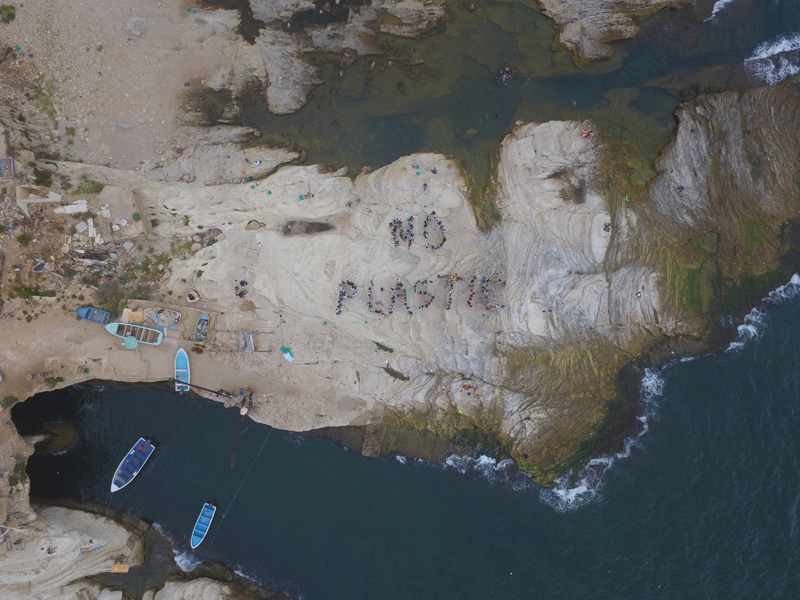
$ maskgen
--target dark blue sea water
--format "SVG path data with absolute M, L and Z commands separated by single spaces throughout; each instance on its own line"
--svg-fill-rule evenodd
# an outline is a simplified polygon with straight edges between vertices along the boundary
M 308 440 L 245 421 L 234 468 L 229 468 L 237 413 L 215 403 L 146 390 L 123 392 L 71 389 L 38 396 L 13 410 L 20 426 L 49 414 L 75 423 L 81 435 L 80 446 L 60 456 L 32 456 L 29 465 L 33 494 L 93 500 L 155 520 L 172 538 L 184 567 L 202 559 L 223 559 L 245 573 L 300 599 L 522 598 L 798 598 L 800 590 L 800 284 L 788 284 L 742 325 L 740 342 L 727 352 L 672 364 L 644 378 L 647 431 L 628 446 L 627 456 L 598 461 L 610 466 L 593 485 L 552 491 L 537 487 L 505 465 L 456 459 L 447 467 L 411 460 L 369 460 L 322 440 Z M 107 489 L 119 458 L 139 435 L 153 436 L 160 448 L 133 484 L 112 497 Z M 188 551 L 188 540 L 195 517 L 206 500 L 214 500 L 220 508 L 209 537 L 197 551 Z
M 41 395 L 13 408 L 14 420 L 22 430 L 59 419 L 76 425 L 80 444 L 59 456 L 32 456 L 28 467 L 34 495 L 94 501 L 151 519 L 170 536 L 185 569 L 202 560 L 222 560 L 271 587 L 311 600 L 606 598 L 711 599 L 800 598 L 800 284 L 789 284 L 741 327 L 741 341 L 727 353 L 678 362 L 648 374 L 643 383 L 646 433 L 628 443 L 624 456 L 597 458 L 586 472 L 592 477 L 569 489 L 545 490 L 534 485 L 508 462 L 454 458 L 442 467 L 410 459 L 370 460 L 321 440 L 308 440 L 245 420 L 232 469 L 230 465 L 238 412 L 215 403 L 152 390 L 117 391 L 74 388 Z M 616 49 L 629 55 L 616 70 L 595 75 L 565 74 L 553 67 L 531 86 L 519 78 L 506 91 L 489 81 L 481 88 L 476 84 L 506 61 L 525 61 L 532 38 L 523 26 L 506 47 L 479 44 L 481 36 L 440 42 L 467 49 L 472 67 L 451 78 L 413 80 L 413 107 L 398 87 L 359 87 L 349 73 L 315 92 L 306 113 L 266 120 L 308 146 L 310 160 L 335 155 L 344 146 L 369 154 L 369 160 L 384 162 L 406 153 L 427 148 L 459 155 L 459 145 L 483 142 L 490 148 L 516 117 L 563 118 L 575 98 L 580 108 L 598 103 L 607 89 L 641 85 L 664 73 L 688 78 L 703 66 L 743 60 L 754 83 L 800 71 L 800 0 L 731 0 L 711 23 L 691 23 L 684 12 L 645 23 L 643 36 Z M 153 438 L 159 449 L 133 484 L 112 496 L 109 491 L 112 472 L 128 448 L 141 435 Z M 461 11 L 452 25 L 464 28 L 466 18 L 484 18 L 508 26 L 520 20 L 516 3 L 481 3 L 476 17 Z M 647 87 L 632 105 L 646 115 L 670 114 L 679 99 L 657 87 Z M 206 542 L 192 553 L 188 537 L 200 508 L 208 500 L 220 507 Z M 367 107 L 348 121 L 336 103 L 357 101 Z M 548 51 L 553 32 L 549 25 L 538 31 L 536 44 Z M 448 137 L 457 127 L 476 127 L 477 137 Z M 483 105 L 500 93 L 509 95 L 496 111 Z M 360 139 L 358 144 L 341 144 L 342 130 Z M 440 43 L 436 35 L 418 43 L 427 48 Z M 499 117 L 480 120 L 489 109 Z

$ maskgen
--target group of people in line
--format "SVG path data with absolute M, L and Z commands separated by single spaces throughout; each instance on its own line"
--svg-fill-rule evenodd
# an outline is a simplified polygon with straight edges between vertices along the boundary
M 397 299 L 402 298 L 403 307 L 408 314 L 413 314 L 414 312 L 408 303 L 408 290 L 398 277 L 396 284 L 390 288 L 390 305 L 388 309 L 376 308 L 373 304 L 374 300 L 373 295 L 374 284 L 371 280 L 368 287 L 368 311 L 383 316 L 388 316 L 394 314 Z M 473 307 L 473 299 L 477 294 L 481 294 L 485 310 L 492 310 L 506 308 L 505 304 L 490 304 L 490 284 L 505 286 L 506 280 L 500 279 L 494 280 L 486 276 L 482 276 L 479 283 L 477 275 L 473 275 L 469 280 L 470 294 L 467 302 L 469 307 Z M 430 307 L 435 299 L 435 295 L 420 286 L 432 285 L 434 280 L 416 280 L 413 287 L 413 293 L 427 299 L 426 302 L 416 307 L 417 311 Z M 341 282 L 336 311 L 336 315 L 341 315 L 344 298 L 355 298 L 357 294 L 357 285 L 353 282 L 346 279 Z M 454 283 L 458 281 L 464 281 L 465 278 L 456 273 L 447 275 L 438 275 L 437 279 L 446 279 L 448 283 L 448 298 L 446 306 L 447 311 L 451 308 Z M 384 293 L 384 288 L 380 287 L 380 292 Z
M 386 312 L 382 309 L 375 309 L 372 304 L 373 300 L 373 289 L 374 285 L 371 280 L 368 289 L 368 311 L 384 316 L 387 316 L 393 314 L 397 297 L 402 295 L 404 309 L 410 314 L 414 314 L 409 306 L 407 300 L 407 291 L 400 279 L 398 277 L 396 285 L 391 288 L 391 301 L 390 308 Z M 384 291 L 382 287 L 380 291 Z
M 414 232 L 413 234 L 414 221 L 413 216 L 406 219 L 406 224 L 405 229 L 402 222 L 399 218 L 393 219 L 389 226 L 395 247 L 399 247 L 400 241 L 407 242 L 408 248 L 411 248 L 414 240 Z M 398 232 L 399 234 L 400 240 L 398 238 Z
M 344 281 L 344 279 L 341 283 L 340 288 L 336 311 L 336 315 L 341 315 L 341 311 L 343 300 L 346 298 L 355 298 L 357 294 L 357 285 L 353 282 L 348 280 Z M 346 286 L 350 286 L 350 293 L 347 293 Z
M 433 281 L 425 279 L 427 280 L 417 280 L 414 285 L 414 291 L 416 294 L 429 297 L 428 302 L 417 307 L 417 311 L 418 310 L 429 307 L 432 303 L 435 298 L 435 296 L 429 292 L 420 290 L 417 289 L 419 285 L 433 284 Z
M 407 218 L 405 224 L 398 218 L 393 219 L 388 225 L 395 247 L 399 247 L 401 242 L 410 249 L 415 240 L 414 227 L 414 216 Z M 425 239 L 429 239 L 428 226 L 431 220 L 435 220 L 439 227 L 442 237 L 441 242 L 437 245 L 426 243 L 425 248 L 437 250 L 441 248 L 446 241 L 446 229 L 442 221 L 435 211 L 432 211 L 425 219 L 423 226 L 423 235 Z
M 443 246 L 446 241 L 446 229 L 444 225 L 439 217 L 434 210 L 426 218 L 423 225 L 423 232 L 424 238 L 428 239 L 428 233 L 427 228 L 430 221 L 431 217 L 435 220 L 439 227 L 440 231 L 442 235 L 442 241 L 437 245 L 433 246 L 426 243 L 426 248 L 431 248 L 435 250 L 439 249 Z

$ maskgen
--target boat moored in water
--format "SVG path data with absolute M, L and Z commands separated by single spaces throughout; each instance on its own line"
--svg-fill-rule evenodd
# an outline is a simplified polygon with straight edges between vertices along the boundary
M 210 503 L 205 503 L 200 513 L 193 530 L 191 538 L 191 548 L 194 549 L 198 547 L 203 541 L 207 534 L 216 511 L 216 507 Z
M 143 438 L 139 438 L 127 454 L 122 460 L 114 474 L 111 485 L 111 493 L 115 492 L 125 487 L 136 477 L 155 449 L 151 442 Z

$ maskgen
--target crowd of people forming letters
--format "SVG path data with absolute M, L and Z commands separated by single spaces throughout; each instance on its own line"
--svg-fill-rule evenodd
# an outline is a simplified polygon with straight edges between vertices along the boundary
M 474 275 L 467 277 L 456 274 L 437 275 L 437 279 L 444 280 L 448 287 L 446 310 L 450 310 L 453 300 L 453 289 L 457 282 L 468 281 L 470 293 L 466 304 L 471 308 L 482 303 L 485 310 L 505 309 L 505 304 L 496 303 L 491 299 L 490 286 L 494 285 L 505 286 L 506 280 Z M 397 298 L 402 299 L 403 309 L 409 314 L 414 314 L 414 309 L 409 304 L 409 293 L 405 284 L 398 277 L 396 283 L 388 289 L 389 307 L 385 310 L 381 308 L 382 302 L 375 300 L 374 283 L 370 281 L 367 292 L 367 303 L 369 311 L 382 316 L 394 315 Z M 395 247 L 399 247 L 401 242 L 411 248 L 415 239 L 414 230 L 414 219 L 412 215 L 406 219 L 405 224 L 398 218 L 393 219 L 389 225 L 391 236 Z M 413 286 L 413 296 L 419 296 L 420 304 L 415 308 L 416 312 L 429 307 L 436 298 L 427 286 L 433 286 L 435 281 L 428 279 L 416 281 Z M 428 226 L 434 220 L 440 229 L 442 240 L 437 246 L 426 243 L 425 247 L 436 250 L 441 248 L 446 241 L 446 229 L 442 221 L 434 210 L 424 220 L 423 233 L 425 240 L 429 237 Z M 357 284 L 349 280 L 342 280 L 340 286 L 336 310 L 336 315 L 341 315 L 344 299 L 357 297 Z M 382 286 L 379 293 L 388 294 Z M 479 296 L 480 301 L 476 303 L 475 296 Z

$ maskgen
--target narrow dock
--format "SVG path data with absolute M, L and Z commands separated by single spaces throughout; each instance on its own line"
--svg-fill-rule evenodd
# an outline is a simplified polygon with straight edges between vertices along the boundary
M 386 431 L 386 425 L 382 423 L 377 424 L 369 424 L 364 427 L 364 439 L 362 447 L 362 455 L 367 457 L 376 458 L 380 456 L 381 451 Z

